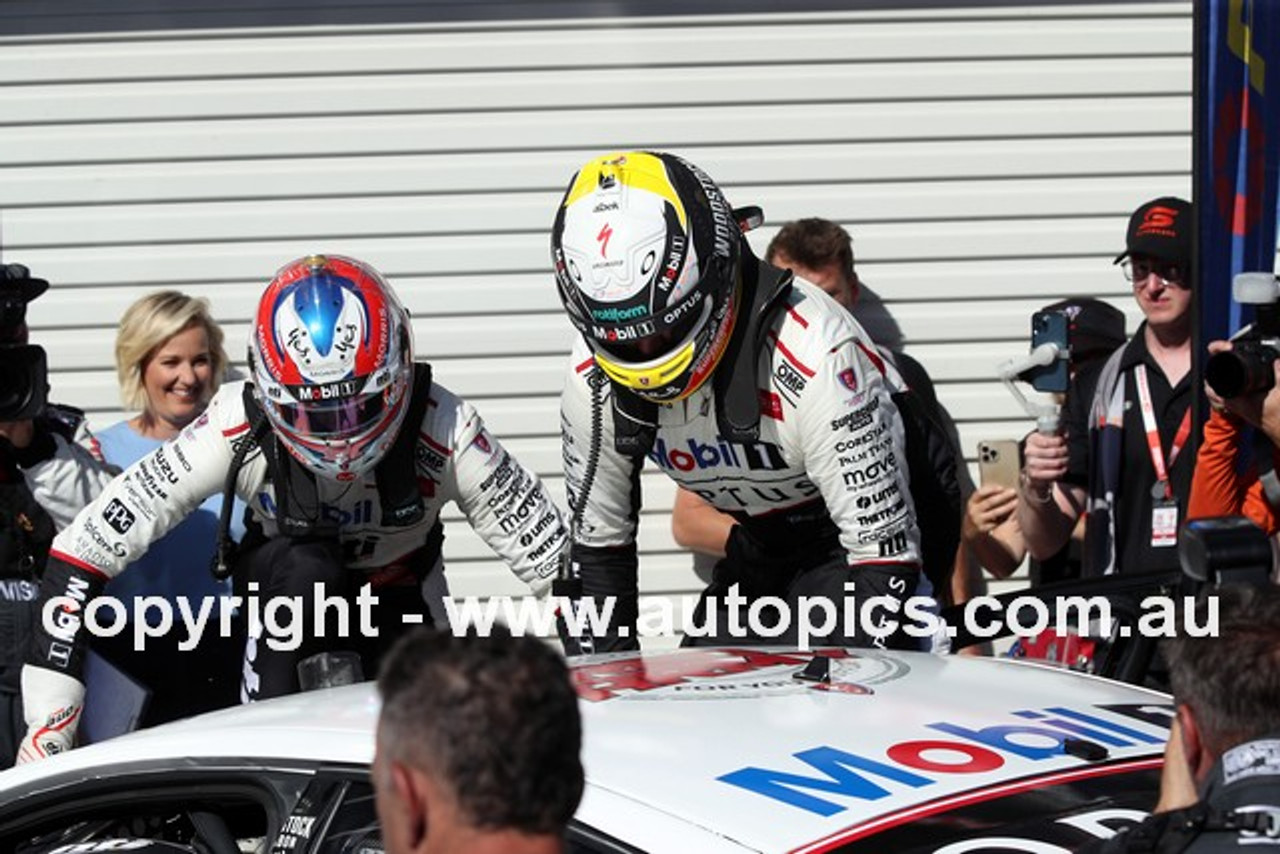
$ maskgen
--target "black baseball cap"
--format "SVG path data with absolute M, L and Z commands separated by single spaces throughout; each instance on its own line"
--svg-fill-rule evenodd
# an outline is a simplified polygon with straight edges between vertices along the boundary
M 1145 203 L 1132 213 L 1129 221 L 1125 250 L 1116 257 L 1113 263 L 1118 264 L 1132 254 L 1144 255 L 1185 267 L 1191 262 L 1193 217 L 1191 202 L 1175 197 L 1161 197 Z
M 25 303 L 29 303 L 44 293 L 50 285 L 47 280 L 32 277 L 28 268 L 21 264 L 0 264 L 0 290 L 9 291 L 16 290 Z

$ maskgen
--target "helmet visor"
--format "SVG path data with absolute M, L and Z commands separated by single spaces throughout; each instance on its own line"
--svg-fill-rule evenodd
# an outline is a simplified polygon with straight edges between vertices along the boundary
M 661 325 L 655 331 L 629 338 L 627 334 L 632 327 L 616 327 L 610 330 L 608 338 L 596 338 L 591 341 L 595 350 L 607 353 L 609 358 L 620 363 L 639 365 L 661 360 L 674 354 L 686 343 L 696 337 L 696 333 L 706 322 L 712 308 L 712 300 L 705 296 L 701 296 L 702 305 L 698 307 L 699 298 L 689 299 L 680 315 L 673 322 Z
M 385 407 L 383 391 L 360 395 L 353 398 L 297 404 L 277 404 L 277 410 L 282 422 L 298 434 L 320 438 L 343 438 L 359 435 L 377 423 Z
M 695 357 L 699 335 L 706 328 L 712 313 L 713 301 L 708 298 L 703 300 L 701 312 L 691 311 L 676 324 L 664 331 L 635 341 L 609 342 L 596 341 L 595 360 L 605 373 L 621 385 L 642 392 L 663 388 L 688 369 Z

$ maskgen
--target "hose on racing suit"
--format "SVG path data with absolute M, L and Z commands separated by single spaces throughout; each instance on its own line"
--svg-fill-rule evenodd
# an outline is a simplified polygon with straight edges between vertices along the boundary
M 607 380 L 601 371 L 593 369 L 587 378 L 591 391 L 591 408 L 590 437 L 583 478 L 576 501 L 571 501 L 571 510 L 568 547 L 564 551 L 559 570 L 551 588 L 552 596 L 560 597 L 565 607 L 571 607 L 583 598 L 583 582 L 574 562 L 572 552 L 577 540 L 590 489 L 594 480 L 601 450 L 603 423 L 603 389 Z M 593 639 L 587 634 L 577 637 L 570 635 L 563 617 L 558 615 L 556 624 L 557 630 L 567 654 L 588 654 L 594 651 Z

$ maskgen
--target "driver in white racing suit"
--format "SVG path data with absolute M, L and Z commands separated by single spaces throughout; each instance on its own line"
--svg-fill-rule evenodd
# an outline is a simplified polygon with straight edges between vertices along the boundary
M 452 499 L 484 540 L 536 594 L 546 592 L 557 570 L 567 539 L 561 515 L 538 479 L 493 439 L 474 408 L 431 379 L 429 366 L 414 362 L 409 316 L 379 272 L 361 261 L 337 256 L 312 256 L 284 266 L 260 300 L 249 358 L 254 381 L 223 385 L 203 414 L 172 441 L 143 458 L 104 488 L 55 539 L 40 591 L 42 611 L 50 615 L 38 630 L 21 679 L 27 727 L 20 762 L 71 748 L 84 703 L 82 676 L 89 608 L 107 582 L 211 495 L 229 486 L 250 508 L 258 533 L 235 560 L 237 592 L 256 596 L 262 618 L 256 630 L 250 612 L 242 700 L 251 700 L 297 691 L 296 662 L 319 651 L 353 648 L 369 657 L 379 654 L 408 623 L 431 622 L 420 590 L 428 574 L 441 572 L 441 506 Z M 337 624 L 321 625 L 315 601 L 340 596 L 352 601 L 366 583 L 379 601 L 372 611 L 376 640 L 351 609 L 347 637 L 336 637 Z M 275 614 L 278 628 L 290 613 L 301 625 L 289 627 L 301 645 L 289 650 L 289 637 L 273 637 L 268 611 L 273 597 L 301 597 L 305 606 Z M 74 475 L 74 462 L 58 455 L 39 476 L 45 484 L 58 481 L 57 465 Z M 215 604 L 206 631 L 224 630 Z M 214 603 L 191 602 L 193 615 Z M 98 623 L 110 622 L 110 611 L 100 610 Z M 189 572 L 209 572 L 210 567 L 192 565 Z
M 830 608 L 835 620 L 806 639 L 856 645 L 883 644 L 884 618 L 903 620 L 894 607 L 929 585 L 920 572 L 921 543 L 908 482 L 903 421 L 890 395 L 902 381 L 880 357 L 859 324 L 822 290 L 754 257 L 721 190 L 696 166 L 667 153 L 629 152 L 603 156 L 584 165 L 569 185 L 553 226 L 552 251 L 560 297 L 582 340 L 575 345 L 562 398 L 563 454 L 571 507 L 572 569 L 556 592 L 592 598 L 600 614 L 612 598 L 612 622 L 602 637 L 563 638 L 569 652 L 635 649 L 639 591 L 635 545 L 644 459 L 737 520 L 698 611 L 689 642 L 794 642 L 805 601 L 819 630 Z M 726 595 L 734 585 L 747 602 L 777 596 L 787 607 L 773 609 L 770 625 L 752 633 L 741 605 L 735 622 Z M 844 618 L 871 596 L 888 597 L 871 633 Z M 899 634 L 890 642 L 914 647 L 920 644 Z

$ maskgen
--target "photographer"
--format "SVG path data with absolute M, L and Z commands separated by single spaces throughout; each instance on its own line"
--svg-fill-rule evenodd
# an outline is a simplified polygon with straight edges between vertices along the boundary
M 60 440 L 66 444 L 83 419 L 77 410 L 48 404 L 45 356 L 43 349 L 28 344 L 26 305 L 48 290 L 48 281 L 31 277 L 27 268 L 18 264 L 0 265 L 0 386 L 0 768 L 14 763 L 17 745 L 24 728 L 18 680 L 35 616 L 35 597 L 55 531 L 55 520 L 36 500 L 24 478 L 22 468 L 33 463 Z
M 1164 653 L 1170 668 L 1176 716 L 1167 751 L 1156 813 L 1137 826 L 1080 850 L 1092 854 L 1119 852 L 1212 852 L 1275 848 L 1280 810 L 1280 653 L 1280 591 L 1271 585 L 1225 584 L 1198 603 L 1195 623 L 1205 625 L 1211 601 L 1216 598 L 1217 632 L 1206 636 L 1183 633 L 1164 642 Z
M 1275 466 L 1280 459 L 1280 392 L 1275 381 L 1280 372 L 1280 359 L 1265 367 L 1272 377 L 1268 387 L 1224 398 L 1217 393 L 1209 382 L 1205 382 L 1205 393 L 1211 408 L 1198 452 L 1189 500 L 1188 519 L 1242 514 L 1272 536 L 1280 529 L 1280 483 L 1276 482 Z M 1254 462 L 1243 472 L 1237 463 L 1250 427 L 1255 431 Z M 1207 346 L 1211 356 L 1231 352 L 1234 346 L 1229 341 L 1214 341 Z M 1269 490 L 1265 485 L 1268 481 L 1276 485 Z

